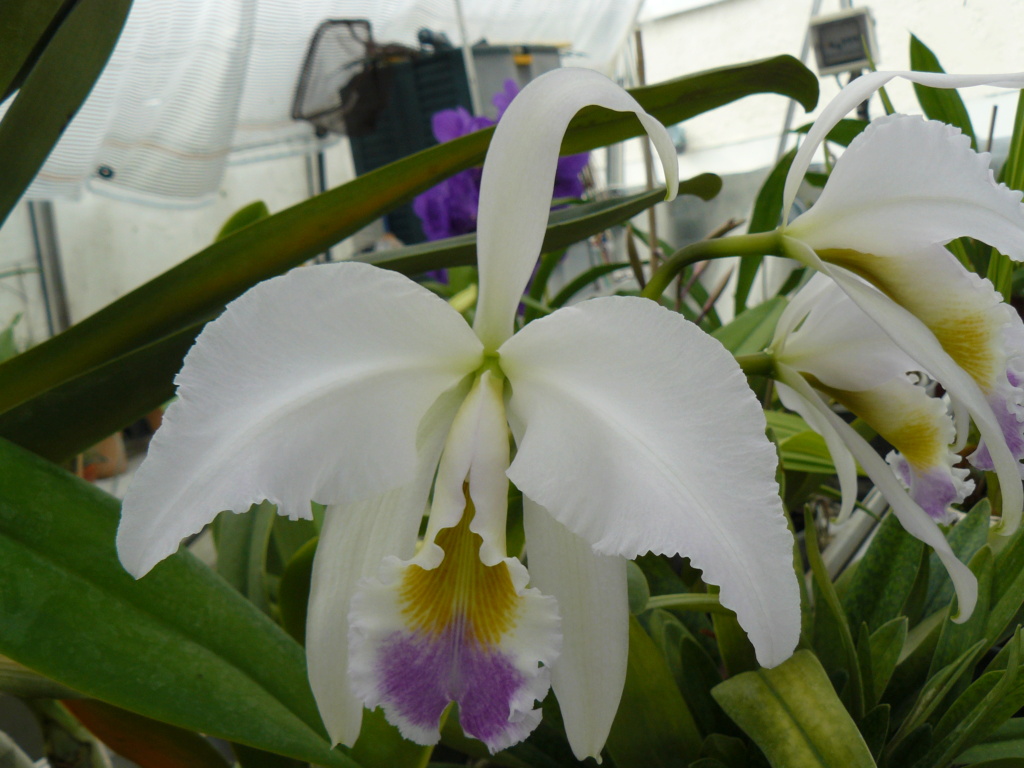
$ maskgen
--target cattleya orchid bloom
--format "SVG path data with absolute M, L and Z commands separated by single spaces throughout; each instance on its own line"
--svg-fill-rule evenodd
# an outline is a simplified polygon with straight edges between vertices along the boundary
M 824 439 L 835 464 L 842 493 L 840 520 L 849 514 L 856 497 L 856 459 L 886 498 L 906 530 L 933 548 L 949 572 L 958 596 L 959 622 L 968 619 L 977 600 L 977 582 L 972 572 L 958 560 L 936 523 L 951 521 L 950 505 L 963 501 L 974 487 L 966 469 L 954 467 L 959 458 L 949 449 L 956 432 L 946 405 L 906 376 L 920 367 L 830 279 L 818 273 L 801 289 L 781 315 L 770 350 L 781 401 L 787 408 L 800 414 Z M 895 448 L 883 462 L 872 446 L 830 408 L 823 395 L 841 404 L 872 427 Z
M 618 86 L 589 70 L 565 69 L 542 76 L 529 85 L 502 116 L 483 167 L 478 240 L 480 295 L 473 328 L 442 299 L 400 275 L 352 262 L 301 268 L 253 287 L 203 330 L 177 379 L 178 393 L 125 500 L 117 541 L 121 561 L 139 577 L 222 510 L 240 512 L 266 498 L 291 518 L 309 518 L 311 500 L 328 505 L 314 564 L 306 636 L 310 683 L 332 740 L 352 745 L 359 733 L 363 706 L 379 706 L 407 737 L 426 744 L 438 741 L 438 720 L 450 700 L 458 703 L 462 728 L 497 751 L 526 737 L 541 718 L 533 703 L 551 686 L 558 698 L 570 744 L 578 757 L 598 756 L 611 726 L 625 679 L 628 635 L 625 559 L 646 552 L 686 554 L 737 615 L 764 666 L 776 665 L 792 654 L 799 632 L 799 591 L 791 565 L 792 541 L 778 497 L 775 451 L 764 436 L 765 416 L 731 354 L 680 316 L 642 298 L 608 297 L 561 309 L 514 332 L 516 307 L 542 246 L 560 142 L 570 118 L 589 104 L 636 114 L 663 160 L 669 191 L 678 187 L 675 151 L 665 129 Z M 508 479 L 523 492 L 529 572 L 505 547 Z M 416 537 L 429 498 L 429 520 L 421 548 Z
M 808 211 L 780 228 L 782 252 L 830 276 L 896 343 L 945 388 L 952 401 L 957 428 L 956 451 L 966 443 L 969 418 L 974 420 L 983 441 L 970 459 L 975 466 L 997 472 L 1002 493 L 1002 528 L 1009 534 L 1019 525 L 1024 497 L 1021 460 L 1024 456 L 1024 326 L 1016 312 L 1003 303 L 991 283 L 966 270 L 944 246 L 956 237 L 969 236 L 983 241 L 1016 260 L 1024 259 L 1024 212 L 1020 193 L 996 183 L 986 155 L 972 151 L 969 139 L 952 126 L 902 114 L 874 120 L 839 158 L 816 204 Z M 946 88 L 986 84 L 1022 88 L 1024 75 L 957 76 L 912 72 L 877 72 L 854 80 L 819 116 L 796 155 L 786 180 L 783 211 L 788 211 L 815 149 L 838 121 L 858 103 L 896 76 L 928 86 Z

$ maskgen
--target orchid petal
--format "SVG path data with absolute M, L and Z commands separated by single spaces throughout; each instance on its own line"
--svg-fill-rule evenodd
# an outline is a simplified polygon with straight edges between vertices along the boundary
M 949 522 L 955 517 L 949 505 L 961 503 L 973 490 L 974 482 L 967 479 L 968 469 L 955 467 L 961 459 L 948 448 L 955 438 L 955 427 L 946 405 L 941 399 L 929 396 L 924 388 L 913 383 L 908 377 L 899 376 L 869 390 L 849 391 L 830 389 L 826 392 L 875 429 L 880 436 L 896 449 L 886 459 L 910 492 L 911 498 L 937 522 Z
M 419 441 L 419 465 L 415 480 L 405 486 L 385 492 L 380 497 L 343 506 L 328 507 L 314 560 L 307 615 L 306 652 L 310 686 L 332 743 L 354 744 L 360 732 L 363 702 L 352 690 L 349 680 L 349 614 L 352 597 L 360 580 L 377 573 L 386 557 L 410 558 L 412 554 L 443 444 L 456 411 L 468 392 L 468 383 L 444 394 L 429 411 L 421 426 Z
M 654 144 L 664 166 L 668 200 L 675 197 L 678 187 L 678 164 L 676 150 L 663 125 L 645 112 L 626 91 L 595 71 L 579 68 L 556 69 L 530 82 L 508 108 L 497 125 L 483 168 L 478 219 L 479 298 L 474 328 L 487 349 L 493 350 L 512 335 L 515 311 L 538 257 L 546 228 L 560 145 L 569 122 L 580 109 L 592 105 L 636 114 Z
M 952 126 L 914 116 L 894 115 L 874 120 L 839 158 L 816 204 L 786 227 L 786 235 L 802 240 L 817 251 L 834 247 L 883 256 L 911 251 L 966 235 L 981 240 L 1018 259 L 1024 258 L 1024 207 L 1020 203 L 1022 193 L 996 183 L 989 164 L 990 156 L 973 151 L 969 138 Z
M 533 703 L 549 690 L 548 667 L 557 657 L 561 641 L 555 600 L 527 587 L 528 573 L 516 559 L 504 557 L 504 523 L 507 494 L 508 435 L 500 380 L 485 369 L 456 414 L 439 465 L 426 542 L 411 561 L 387 558 L 376 578 L 363 579 L 353 597 L 350 617 L 351 677 L 353 689 L 369 707 L 383 706 L 386 717 L 408 738 L 424 744 L 437 743 L 439 719 L 450 701 L 458 702 L 463 730 L 496 752 L 526 738 L 541 718 Z
M 564 648 L 551 673 L 551 686 L 558 700 L 567 738 L 577 759 L 599 758 L 617 712 L 626 677 L 629 614 L 626 581 L 626 562 L 622 557 L 595 554 L 589 544 L 556 521 L 548 512 L 528 498 L 523 499 L 530 584 L 559 601 Z
M 843 293 L 842 289 L 825 275 L 817 273 L 785 309 L 776 330 L 773 351 L 774 357 L 802 373 L 811 375 L 828 386 L 846 390 L 865 390 L 910 371 L 918 370 L 920 366 L 891 340 L 884 330 Z
M 138 578 L 223 510 L 244 511 L 253 503 L 267 499 L 292 518 L 309 517 L 311 499 L 329 505 L 369 499 L 412 481 L 417 468 L 416 431 L 431 405 L 481 363 L 481 344 L 459 315 L 439 298 L 402 276 L 365 265 L 344 263 L 298 269 L 260 284 L 229 305 L 222 316 L 204 328 L 177 378 L 178 400 L 171 405 L 125 498 L 117 544 L 125 568 Z
M 709 582 L 720 585 L 722 603 L 734 610 L 751 639 L 763 666 L 778 664 L 793 652 L 799 629 L 799 590 L 790 566 L 792 542 L 777 493 L 775 452 L 764 436 L 765 416 L 734 359 L 723 347 L 680 316 L 641 298 L 612 297 L 589 300 L 529 324 L 499 349 L 501 367 L 511 383 L 510 422 L 519 449 L 508 474 L 525 495 L 548 510 L 552 516 L 603 554 L 631 557 L 647 551 L 688 555 Z
M 814 153 L 830 131 L 854 108 L 891 80 L 898 77 L 916 83 L 935 88 L 954 88 L 987 85 L 1018 89 L 1024 88 L 1024 73 L 977 75 L 953 75 L 949 74 L 905 71 L 882 71 L 867 73 L 855 79 L 840 92 L 822 111 L 816 119 L 797 152 L 786 178 L 782 208 L 785 226 L 800 184 L 808 170 Z
M 838 521 L 845 521 L 851 514 L 858 496 L 858 480 L 855 460 L 840 436 L 820 414 L 815 403 L 808 402 L 794 390 L 781 382 L 776 382 L 778 395 L 783 405 L 788 409 L 800 415 L 814 431 L 824 439 L 835 469 L 839 483 L 841 497 Z
M 1003 496 L 1003 524 L 1008 532 L 1013 532 L 1019 525 L 1024 504 L 1024 488 L 1021 483 L 1018 464 L 1006 442 L 1001 424 L 982 390 L 972 377 L 944 350 L 932 331 L 913 314 L 876 289 L 845 270 L 823 262 L 811 248 L 799 241 L 786 237 L 784 243 L 787 254 L 828 275 L 867 313 L 887 331 L 895 343 L 911 355 L 959 402 L 969 411 L 991 453 Z
M 948 571 L 958 598 L 959 612 L 954 621 L 961 623 L 969 618 L 977 602 L 977 581 L 971 570 L 957 559 L 948 542 L 934 521 L 911 499 L 890 468 L 866 441 L 854 429 L 835 414 L 830 409 L 796 371 L 784 365 L 778 365 L 777 370 L 781 381 L 792 388 L 806 401 L 813 404 L 819 412 L 840 435 L 851 452 L 887 500 L 906 531 L 932 548 Z

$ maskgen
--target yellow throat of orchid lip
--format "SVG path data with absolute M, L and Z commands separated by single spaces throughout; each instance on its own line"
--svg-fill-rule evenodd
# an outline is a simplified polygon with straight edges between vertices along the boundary
M 465 486 L 466 511 L 457 525 L 439 531 L 434 542 L 445 552 L 442 562 L 436 568 L 428 570 L 414 564 L 405 571 L 399 590 L 402 614 L 413 631 L 439 635 L 457 623 L 462 623 L 466 638 L 482 645 L 496 645 L 502 636 L 515 625 L 518 599 L 506 562 L 491 566 L 482 564 L 479 553 L 483 538 L 469 529 L 476 511 Z
M 1006 362 L 994 351 L 1000 349 L 999 327 L 988 315 L 990 304 L 979 300 L 979 293 L 962 289 L 962 285 L 951 286 L 954 290 L 939 296 L 934 291 L 921 288 L 922 274 L 915 274 L 922 265 L 915 259 L 879 256 L 848 249 L 824 249 L 818 252 L 823 260 L 847 269 L 865 279 L 921 320 L 932 332 L 948 355 L 984 389 L 991 388 Z

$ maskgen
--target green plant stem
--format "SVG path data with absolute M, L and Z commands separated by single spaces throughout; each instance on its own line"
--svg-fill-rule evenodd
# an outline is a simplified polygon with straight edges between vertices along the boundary
M 771 354 L 767 352 L 760 352 L 756 353 L 743 355 L 737 355 L 735 359 L 743 371 L 745 375 L 750 376 L 760 375 L 765 376 L 771 376 L 774 371 L 774 362 Z
M 700 612 L 726 614 L 733 614 L 731 610 L 721 605 L 718 595 L 697 593 L 682 593 L 654 596 L 650 598 L 646 606 L 647 610 L 671 608 L 676 609 Z
M 781 234 L 776 230 L 770 232 L 749 234 L 703 240 L 691 244 L 678 251 L 665 261 L 653 275 L 640 295 L 653 300 L 658 301 L 673 279 L 687 267 L 699 262 L 717 258 L 746 255 L 782 255 Z

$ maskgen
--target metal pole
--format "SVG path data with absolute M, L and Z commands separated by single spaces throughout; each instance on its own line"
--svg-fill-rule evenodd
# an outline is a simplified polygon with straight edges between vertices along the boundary
M 53 204 L 48 201 L 29 201 L 27 204 L 47 318 L 48 330 L 51 336 L 68 328 L 71 324 L 67 295 L 57 239 Z
M 461 47 L 470 94 L 473 115 L 482 115 L 481 101 L 477 73 L 471 48 L 469 44 L 462 7 L 461 0 L 454 0 L 457 21 L 461 42 Z

